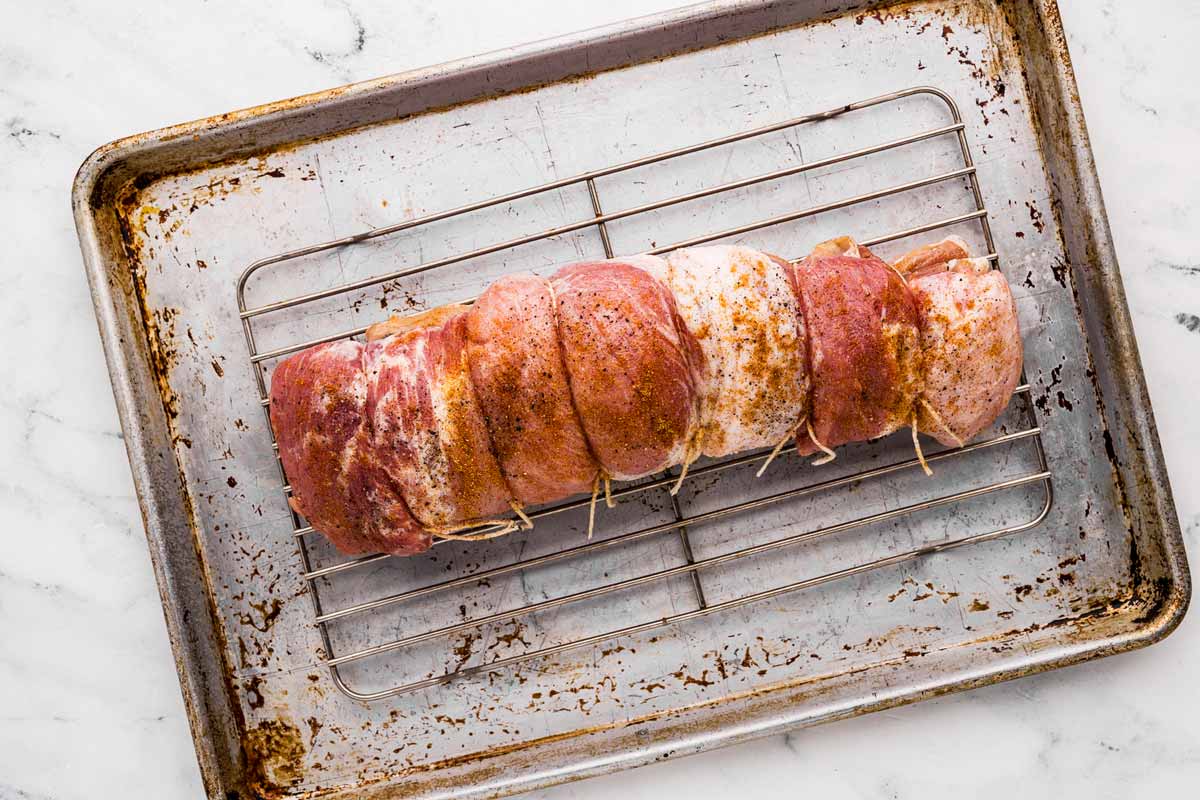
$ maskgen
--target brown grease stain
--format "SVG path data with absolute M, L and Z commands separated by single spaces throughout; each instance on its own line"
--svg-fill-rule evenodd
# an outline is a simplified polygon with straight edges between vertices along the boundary
M 302 762 L 306 754 L 300 730 L 286 718 L 280 717 L 273 720 L 266 720 L 248 731 L 243 738 L 243 746 L 246 765 L 246 785 L 257 797 L 276 797 L 284 794 L 287 788 L 301 783 L 304 773 Z

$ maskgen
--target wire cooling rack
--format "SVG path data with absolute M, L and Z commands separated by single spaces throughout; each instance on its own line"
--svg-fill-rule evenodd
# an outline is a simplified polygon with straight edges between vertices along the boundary
M 1019 442 L 1033 449 L 1033 468 L 1021 474 L 930 496 L 701 557 L 696 556 L 691 532 L 709 523 L 919 469 L 916 457 L 896 460 L 820 482 L 785 487 L 764 496 L 729 496 L 701 511 L 686 513 L 666 490 L 678 480 L 674 470 L 643 482 L 615 488 L 613 498 L 617 503 L 657 493 L 670 512 L 669 520 L 587 540 L 554 530 L 554 520 L 587 507 L 591 498 L 578 498 L 532 510 L 533 536 L 553 538 L 560 545 L 525 559 L 517 548 L 514 557 L 448 577 L 430 568 L 408 586 L 351 582 L 393 556 L 370 555 L 318 565 L 313 553 L 319 537 L 294 511 L 291 518 L 315 618 L 333 681 L 350 698 L 368 701 L 409 692 L 646 632 L 944 551 L 1017 533 L 1037 526 L 1047 516 L 1053 501 L 1052 483 L 1027 382 L 1017 389 L 1020 423 L 1014 429 L 961 448 L 932 454 L 926 458 L 939 472 L 974 454 Z M 251 264 L 238 279 L 236 297 L 262 408 L 267 412 L 269 368 L 277 359 L 319 343 L 363 335 L 365 326 L 261 350 L 255 341 L 256 322 L 322 301 L 336 301 L 366 289 L 503 252 L 578 231 L 596 230 L 607 257 L 615 256 L 609 224 L 909 147 L 919 142 L 954 137 L 961 153 L 961 167 L 647 249 L 657 254 L 779 226 L 956 181 L 966 181 L 975 209 L 867 239 L 862 244 L 873 246 L 953 226 L 978 223 L 993 266 L 999 260 L 960 111 L 950 96 L 933 87 L 916 87 L 587 172 L 463 206 L 274 255 Z M 776 170 L 616 210 L 607 209 L 596 181 L 921 95 L 944 102 L 950 124 L 820 159 L 791 163 Z M 265 268 L 447 221 L 571 187 L 586 187 L 592 214 L 586 218 L 359 280 L 251 306 L 245 297 L 250 279 Z M 742 560 L 934 509 L 947 508 L 1018 487 L 1041 488 L 1041 498 L 1027 518 L 987 530 L 965 532 L 810 577 L 794 575 L 783 585 L 713 599 L 706 595 L 705 575 Z M 674 578 L 690 595 L 683 608 L 630 620 L 630 625 L 578 635 L 564 635 L 489 657 L 445 659 L 375 689 L 352 688 L 343 669 L 388 654 L 404 653 L 498 624 L 512 623 L 551 610 L 619 601 L 638 588 L 671 584 Z M 569 592 L 570 584 L 536 601 L 508 607 L 504 591 L 488 591 L 499 580 L 570 562 L 586 565 L 604 551 L 630 547 L 636 542 L 670 536 L 678 540 L 680 562 Z M 457 593 L 472 590 L 473 611 L 448 624 L 419 625 L 425 614 L 406 615 L 403 624 L 383 625 L 376 642 L 333 636 L 334 625 L 363 625 L 373 615 L 432 600 L 455 606 Z M 685 479 L 689 484 L 762 462 L 769 456 L 764 450 L 693 466 Z M 284 493 L 291 492 L 272 437 Z M 342 601 L 332 606 L 324 598 L 333 595 Z

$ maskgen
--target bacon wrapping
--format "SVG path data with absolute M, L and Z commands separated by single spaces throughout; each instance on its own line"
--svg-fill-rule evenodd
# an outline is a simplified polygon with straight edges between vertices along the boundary
M 473 537 L 471 530 L 493 523 L 489 536 L 530 525 L 523 509 L 589 491 L 594 499 L 613 480 L 635 479 L 711 457 L 795 443 L 800 455 L 822 454 L 814 463 L 832 460 L 837 446 L 884 436 L 906 426 L 925 433 L 947 446 L 961 446 L 991 424 L 1005 408 L 1019 380 L 1023 354 L 1014 300 L 1005 278 L 953 237 L 922 247 L 889 264 L 847 237 L 824 242 L 796 264 L 743 246 L 715 246 L 569 265 L 547 279 L 524 273 L 507 276 L 488 287 L 474 304 L 447 306 L 372 326 L 364 342 L 340 341 L 311 347 L 280 362 L 271 378 L 270 416 L 292 492 L 290 505 L 344 553 L 384 552 L 407 556 L 426 550 L 436 538 Z

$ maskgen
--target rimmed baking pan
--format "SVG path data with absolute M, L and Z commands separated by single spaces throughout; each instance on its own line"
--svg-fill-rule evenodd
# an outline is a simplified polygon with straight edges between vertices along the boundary
M 1178 625 L 1190 595 L 1189 576 L 1058 15 L 1053 2 L 929 2 L 851 8 L 823 2 L 719 2 L 132 137 L 101 148 L 80 169 L 72 201 L 204 781 L 210 796 L 493 796 L 594 774 L 1048 669 L 1154 642 Z M 500 273 L 720 236 L 797 256 L 822 237 L 848 232 L 890 254 L 945 231 L 959 233 L 993 257 L 1015 288 L 1025 336 L 1027 385 L 979 449 L 938 455 L 932 480 L 919 475 L 904 435 L 855 447 L 821 470 L 785 454 L 760 480 L 755 461 L 709 465 L 671 503 L 661 485 L 625 487 L 589 543 L 578 507 L 548 516 L 529 533 L 350 566 L 289 517 L 258 390 L 280 352 L 305 341 L 350 333 L 380 318 L 468 297 Z M 384 235 L 278 261 L 254 272 L 239 303 L 238 276 L 261 259 L 384 228 Z

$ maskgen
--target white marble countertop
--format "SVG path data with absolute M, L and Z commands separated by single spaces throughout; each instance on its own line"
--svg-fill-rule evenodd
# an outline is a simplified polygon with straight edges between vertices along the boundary
M 69 186 L 76 167 L 94 147 L 121 135 L 669 8 L 678 0 L 479 4 L 471 0 L 266 0 L 246 5 L 227 0 L 182 4 L 43 2 L 6 8 L 0 32 L 0 228 L 8 245 L 0 278 L 0 369 L 7 390 L 0 397 L 0 508 L 5 544 L 0 550 L 0 798 L 201 797 L 202 791 L 69 211 Z M 1200 662 L 1200 624 L 1194 612 L 1171 638 L 1148 650 L 820 728 L 541 792 L 549 798 L 725 796 L 890 798 L 967 792 L 974 797 L 1147 796 L 1155 790 L 1176 794 L 1200 784 L 1200 703 L 1191 674 Z M 1200 39 L 1200 5 L 1184 0 L 1135 3 L 1060 0 L 1117 248 L 1180 516 L 1190 548 L 1200 536 L 1200 416 L 1195 413 L 1200 373 L 1200 258 L 1193 242 L 1200 220 L 1195 194 L 1200 165 L 1200 83 L 1194 79 L 1193 43 Z

